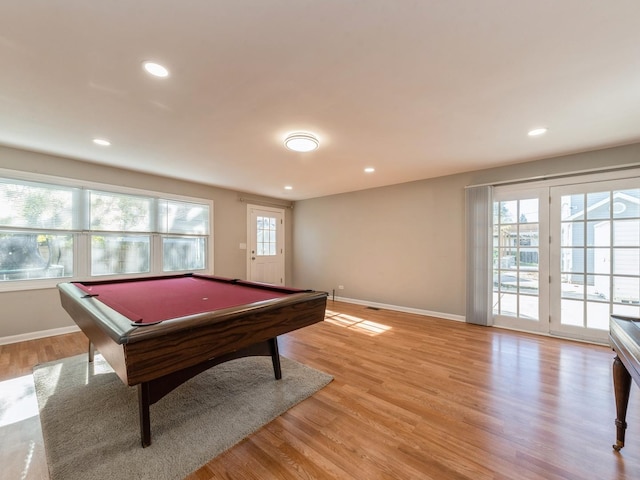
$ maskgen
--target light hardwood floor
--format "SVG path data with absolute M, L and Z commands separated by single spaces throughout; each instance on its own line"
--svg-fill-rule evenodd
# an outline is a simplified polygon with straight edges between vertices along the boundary
M 638 386 L 633 386 L 627 420 L 629 424 L 625 448 L 618 454 L 610 447 L 615 439 L 615 412 L 611 374 L 613 355 L 609 348 L 450 321 L 329 301 L 326 321 L 279 338 L 281 354 L 334 375 L 334 382 L 189 476 L 189 480 L 228 479 L 426 479 L 441 480 L 526 479 L 625 480 L 640 479 L 640 408 Z M 9 425 L 0 424 L 0 452 L 11 458 L 10 467 L 3 467 L 2 478 L 27 480 L 47 478 L 37 416 Z M 86 352 L 86 339 L 79 333 L 0 347 L 0 385 L 22 378 L 28 380 L 33 364 Z M 14 429 L 22 432 L 21 439 L 16 440 Z M 0 403 L 0 414 L 9 407 Z

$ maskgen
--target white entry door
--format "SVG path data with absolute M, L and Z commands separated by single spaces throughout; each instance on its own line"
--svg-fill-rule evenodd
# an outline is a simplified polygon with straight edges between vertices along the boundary
M 280 285 L 284 285 L 285 246 L 284 241 L 284 210 L 280 209 L 252 205 L 248 205 L 248 264 L 248 279 L 252 281 Z

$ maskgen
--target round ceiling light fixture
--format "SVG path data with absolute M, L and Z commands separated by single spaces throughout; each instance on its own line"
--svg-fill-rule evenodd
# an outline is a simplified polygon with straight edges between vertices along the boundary
M 101 146 L 110 146 L 111 144 L 111 142 L 109 140 L 101 138 L 94 138 L 93 140 L 93 144 L 94 143 Z
M 536 128 L 529 131 L 528 134 L 530 136 L 538 136 L 542 135 L 546 133 L 548 129 L 544 127 L 539 127 L 541 128 Z
M 168 77 L 169 73 L 168 69 L 161 65 L 154 62 L 147 61 L 143 63 L 143 68 L 150 74 L 157 77 Z
M 317 138 L 313 134 L 304 132 L 297 132 L 288 135 L 285 139 L 283 144 L 289 149 L 298 152 L 307 152 L 315 150 L 319 147 L 319 142 Z

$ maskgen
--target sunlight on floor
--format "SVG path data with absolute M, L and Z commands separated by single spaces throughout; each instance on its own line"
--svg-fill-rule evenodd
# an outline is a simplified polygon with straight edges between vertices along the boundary
M 392 327 L 375 322 L 351 315 L 344 314 L 326 309 L 325 321 L 343 327 L 352 329 L 372 336 L 380 334 L 392 329 Z
M 35 395 L 33 379 L 31 375 L 24 376 L 11 379 L 0 382 L 0 423 L 0 427 L 10 425 L 38 415 L 38 407 Z

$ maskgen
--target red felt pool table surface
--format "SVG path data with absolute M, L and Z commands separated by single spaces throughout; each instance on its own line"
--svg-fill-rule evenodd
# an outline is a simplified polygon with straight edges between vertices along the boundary
M 255 283 L 249 284 L 219 277 L 194 275 L 159 279 L 155 278 L 106 282 L 74 282 L 74 285 L 91 296 L 96 296 L 101 302 L 117 311 L 139 325 L 150 324 L 172 319 L 239 306 L 286 296 L 301 291 L 296 289 L 267 286 L 257 289 Z

